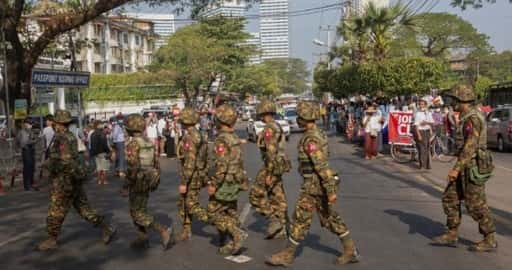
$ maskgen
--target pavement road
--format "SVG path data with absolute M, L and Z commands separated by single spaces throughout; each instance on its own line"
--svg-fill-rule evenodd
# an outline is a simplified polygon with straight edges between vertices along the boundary
M 480 239 L 476 223 L 465 213 L 460 231 L 462 244 L 457 248 L 438 247 L 431 244 L 433 237 L 443 232 L 445 219 L 440 201 L 449 164 L 434 163 L 434 168 L 431 172 L 419 171 L 411 164 L 397 164 L 387 157 L 367 161 L 361 158 L 360 149 L 352 145 L 340 143 L 340 138 L 331 136 L 329 140 L 331 166 L 341 172 L 342 180 L 340 198 L 336 206 L 343 216 L 362 255 L 361 263 L 342 267 L 346 269 L 512 269 L 512 198 L 511 194 L 512 154 L 496 154 L 497 174 L 488 184 L 489 201 L 497 221 L 499 248 L 497 253 L 475 254 L 467 251 L 467 246 Z M 129 242 L 137 236 L 129 215 L 127 199 L 119 196 L 120 180 L 113 179 L 109 186 L 98 186 L 92 181 L 86 185 L 90 201 L 99 211 L 107 213 L 119 227 L 118 237 L 109 247 L 99 243 L 100 231 L 91 227 L 72 210 L 66 219 L 60 239 L 61 248 L 57 251 L 43 254 L 33 251 L 35 245 L 45 237 L 45 218 L 47 207 L 47 188 L 40 192 L 29 192 L 15 191 L 0 198 L 0 269 L 227 269 L 273 269 L 264 264 L 265 257 L 287 245 L 285 240 L 264 240 L 265 221 L 252 211 L 244 223 L 250 234 L 244 254 L 253 259 L 243 265 L 232 262 L 217 254 L 218 237 L 214 228 L 198 223 L 194 223 L 192 240 L 188 242 L 178 244 L 166 252 L 162 252 L 157 234 L 151 235 L 151 247 L 143 251 L 129 249 Z M 316 217 L 310 232 L 304 242 L 292 269 L 340 269 L 334 263 L 340 252 L 339 240 L 321 227 Z M 151 197 L 149 208 L 159 221 L 170 223 L 177 218 L 177 176 L 175 160 L 164 159 L 162 164 L 163 178 L 161 186 Z M 302 180 L 294 169 L 284 177 L 291 215 Z M 249 175 L 254 176 L 261 165 L 258 149 L 252 142 L 245 145 L 245 165 Z M 287 149 L 297 169 L 297 145 L 300 135 L 295 133 L 290 139 Z M 247 203 L 247 194 L 243 193 L 239 205 L 240 211 Z M 206 204 L 206 195 L 203 191 L 202 202 Z

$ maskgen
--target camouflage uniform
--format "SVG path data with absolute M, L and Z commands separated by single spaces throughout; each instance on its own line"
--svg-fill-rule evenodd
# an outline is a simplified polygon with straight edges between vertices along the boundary
M 37 248 L 42 251 L 57 248 L 56 240 L 59 234 L 65 218 L 72 205 L 81 217 L 97 227 L 102 227 L 103 231 L 103 239 L 106 245 L 109 243 L 112 237 L 115 232 L 114 228 L 106 223 L 104 216 L 98 214 L 90 205 L 82 183 L 87 177 L 87 171 L 81 166 L 79 166 L 78 155 L 78 143 L 75 135 L 66 129 L 58 129 L 49 150 L 49 162 L 48 164 L 50 184 L 50 200 L 47 219 L 47 230 L 49 238 L 41 243 Z M 65 111 L 56 111 L 55 123 L 65 125 L 71 122 L 71 116 L 69 112 Z
M 183 225 L 183 230 L 179 237 L 179 240 L 186 240 L 190 238 L 191 234 L 191 220 L 192 216 L 203 222 L 208 222 L 208 213 L 199 203 L 200 190 L 208 177 L 208 139 L 205 133 L 201 133 L 194 125 L 198 122 L 198 115 L 196 111 L 190 108 L 185 108 L 181 113 L 180 122 L 185 125 L 189 125 L 184 136 L 180 140 L 177 147 L 178 157 L 181 162 L 180 179 L 180 185 L 187 186 L 187 192 L 180 197 L 178 204 L 178 212 L 180 220 Z
M 237 135 L 232 131 L 226 131 L 222 126 L 229 127 L 233 127 L 237 118 L 236 112 L 230 105 L 222 105 L 216 109 L 216 120 L 221 126 L 219 133 L 215 141 L 214 156 L 214 175 L 209 182 L 208 185 L 216 188 L 216 194 L 210 197 L 208 208 L 210 222 L 215 226 L 222 236 L 229 235 L 234 240 L 220 248 L 219 252 L 224 254 L 228 253 L 237 254 L 241 248 L 243 240 L 247 237 L 247 233 L 240 228 L 240 222 L 238 217 L 237 208 L 238 193 L 241 189 L 241 185 L 246 179 L 246 174 L 243 167 L 243 160 L 241 146 L 241 141 Z M 225 193 L 224 189 L 231 189 Z M 227 196 L 231 199 L 222 198 Z
M 285 232 L 286 221 L 287 217 L 287 203 L 282 178 L 282 174 L 289 171 L 291 166 L 288 158 L 284 152 L 284 140 L 285 136 L 282 129 L 279 124 L 273 121 L 267 123 L 263 130 L 258 137 L 257 144 L 260 149 L 264 163 L 263 167 L 258 173 L 256 179 L 251 188 L 249 196 L 250 202 L 257 212 L 270 219 L 271 223 L 267 231 L 267 238 L 272 238 L 280 232 Z M 276 111 L 275 106 L 272 102 L 265 100 L 258 105 L 257 110 L 258 115 L 268 114 L 272 114 Z M 267 186 L 266 179 L 268 176 L 272 176 L 271 184 Z
M 272 265 L 282 265 L 286 266 L 292 264 L 295 257 L 295 253 L 300 241 L 304 240 L 305 236 L 309 231 L 314 211 L 318 213 L 322 227 L 324 227 L 339 237 L 343 244 L 344 248 L 343 256 L 338 259 L 338 263 L 342 264 L 354 262 L 358 261 L 358 255 L 353 242 L 349 235 L 349 231 L 342 218 L 333 208 L 328 202 L 329 196 L 336 195 L 339 182 L 337 174 L 329 168 L 328 159 L 328 144 L 327 137 L 324 132 L 315 125 L 311 128 L 307 128 L 299 143 L 298 147 L 299 153 L 298 157 L 299 165 L 299 171 L 304 180 L 296 207 L 289 228 L 289 240 L 288 247 L 273 256 L 266 262 Z M 297 108 L 300 125 L 306 125 L 306 122 L 313 123 L 318 119 L 319 115 L 318 105 L 309 102 L 300 102 Z
M 458 158 L 452 170 L 459 172 L 457 179 L 449 182 L 443 194 L 442 201 L 444 212 L 447 216 L 447 221 L 446 225 L 448 229 L 447 233 L 435 239 L 436 242 L 454 246 L 457 244 L 457 234 L 458 228 L 461 222 L 461 206 L 460 202 L 464 200 L 468 213 L 479 225 L 479 230 L 485 237 L 488 241 L 485 240 L 470 248 L 474 251 L 487 251 L 497 246 L 494 239 L 494 235 L 496 228 L 486 199 L 485 188 L 485 184 L 472 181 L 470 177 L 470 168 L 476 164 L 477 151 L 480 149 L 487 149 L 486 121 L 477 109 L 472 106 L 469 110 L 461 113 L 460 117 L 460 121 L 456 131 L 456 143 L 458 150 Z M 469 87 L 462 85 L 458 85 L 452 89 L 449 95 L 461 102 L 470 102 L 476 99 L 473 90 Z
M 126 154 L 128 167 L 127 170 L 127 179 L 129 195 L 129 201 L 130 213 L 135 226 L 137 227 L 139 234 L 138 238 L 131 243 L 132 247 L 146 247 L 148 243 L 147 233 L 148 229 L 152 229 L 160 233 L 162 240 L 163 249 L 167 249 L 171 240 L 171 229 L 155 221 L 153 216 L 148 213 L 147 206 L 150 192 L 155 190 L 160 180 L 159 162 L 158 157 L 153 144 L 150 140 L 142 136 L 142 133 L 145 128 L 145 121 L 141 115 L 133 114 L 127 117 L 126 124 L 126 128 L 130 135 L 129 142 L 126 147 Z

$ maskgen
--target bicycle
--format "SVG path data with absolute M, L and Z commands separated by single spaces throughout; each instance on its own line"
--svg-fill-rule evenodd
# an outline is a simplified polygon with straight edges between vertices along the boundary
M 446 136 L 439 136 L 435 135 L 430 138 L 430 152 L 431 158 L 439 161 L 445 163 L 452 162 L 455 158 L 454 152 L 455 144 L 454 139 L 450 137 Z M 394 160 L 399 163 L 405 163 L 413 161 L 418 160 L 418 152 L 416 143 L 412 136 L 400 136 L 398 142 L 391 143 L 391 155 Z

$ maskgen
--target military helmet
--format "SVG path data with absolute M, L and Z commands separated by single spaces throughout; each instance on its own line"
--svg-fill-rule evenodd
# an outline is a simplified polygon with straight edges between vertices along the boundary
M 227 125 L 232 126 L 236 123 L 237 117 L 237 113 L 235 109 L 231 106 L 227 104 L 225 104 L 216 108 L 216 119 L 220 122 Z
M 61 124 L 67 124 L 71 122 L 72 120 L 72 118 L 70 112 L 65 110 L 57 110 L 55 114 L 54 121 L 55 122 Z
M 185 107 L 181 112 L 180 118 L 180 122 L 183 124 L 190 125 L 195 125 L 199 120 L 199 116 L 198 112 L 194 109 L 190 107 Z
M 274 113 L 276 112 L 276 105 L 272 102 L 269 100 L 262 100 L 258 105 L 256 109 L 257 114 Z
M 448 91 L 446 95 L 454 98 L 462 102 L 470 102 L 476 100 L 476 95 L 474 91 L 472 86 L 464 84 L 457 84 Z
M 297 113 L 299 117 L 305 120 L 310 121 L 314 121 L 318 119 L 320 115 L 319 110 L 319 105 L 309 101 L 301 101 L 297 106 Z
M 128 131 L 137 132 L 142 132 L 145 130 L 146 124 L 144 118 L 139 114 L 130 114 L 126 119 L 126 125 L 125 123 L 126 128 Z

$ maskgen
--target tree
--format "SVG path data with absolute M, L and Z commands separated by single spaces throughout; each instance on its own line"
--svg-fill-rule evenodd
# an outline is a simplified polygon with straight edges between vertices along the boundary
M 487 91 L 492 84 L 494 83 L 490 78 L 483 76 L 482 76 L 478 78 L 475 83 L 475 91 L 478 96 L 479 99 L 482 100 L 486 98 L 487 96 Z
M 446 57 L 448 53 L 451 53 L 460 51 L 477 55 L 484 55 L 493 49 L 489 44 L 489 36 L 478 32 L 476 28 L 469 22 L 462 19 L 459 16 L 447 13 L 423 13 L 414 17 L 415 25 L 414 29 L 406 28 L 402 27 L 397 30 L 395 36 L 397 37 L 394 43 L 395 52 L 413 52 L 413 54 L 420 52 L 427 57 Z
M 512 51 L 508 50 L 500 53 L 494 53 L 486 55 L 479 57 L 474 57 L 470 60 L 471 64 L 467 72 L 470 77 L 484 76 L 496 82 L 502 82 L 510 80 L 510 76 L 512 76 Z
M 494 3 L 497 1 L 495 0 L 452 0 L 451 5 L 455 7 L 459 7 L 463 10 L 465 10 L 467 7 L 480 8 L 486 3 Z M 512 0 L 509 0 L 510 3 L 512 3 Z
M 137 0 L 78 0 L 56 1 L 46 0 L 36 1 L 14 0 L 0 0 L 0 25 L 5 33 L 6 40 L 12 45 L 12 49 L 7 51 L 6 65 L 9 78 L 9 87 L 11 91 L 11 105 L 16 97 L 24 97 L 30 99 L 30 87 L 29 83 L 32 69 L 35 65 L 39 57 L 52 42 L 61 35 L 71 30 L 81 26 L 103 14 L 129 3 L 147 2 L 151 5 L 157 5 L 163 3 L 175 4 L 178 11 L 190 9 L 193 16 L 198 14 L 205 6 L 220 0 L 149 0 L 145 1 Z M 26 20 L 41 18 L 45 18 L 41 23 L 44 29 L 32 44 L 26 44 L 17 31 L 25 27 Z M 5 96 L 2 91 L 1 98 Z

